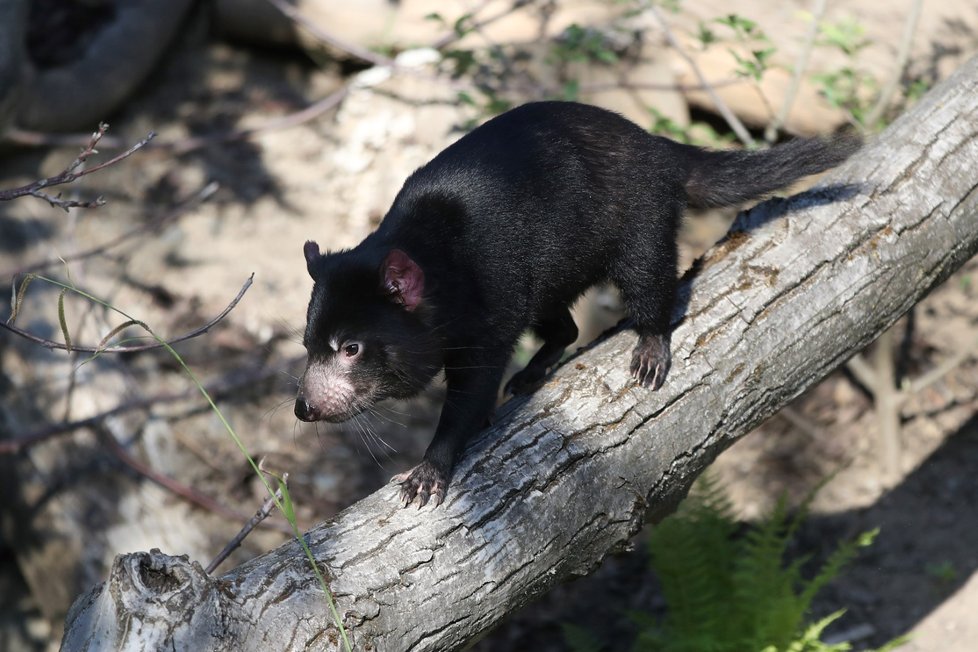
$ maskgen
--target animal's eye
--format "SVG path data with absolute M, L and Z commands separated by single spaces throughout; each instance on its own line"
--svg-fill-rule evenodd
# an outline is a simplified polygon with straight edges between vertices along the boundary
M 360 352 L 361 348 L 360 344 L 356 342 L 351 342 L 344 344 L 343 349 L 344 354 L 348 357 L 352 358 L 357 356 Z

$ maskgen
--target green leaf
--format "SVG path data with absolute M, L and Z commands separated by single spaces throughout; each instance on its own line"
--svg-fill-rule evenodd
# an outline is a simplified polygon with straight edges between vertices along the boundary
M 144 322 L 134 319 L 130 319 L 109 331 L 100 341 L 96 347 L 100 351 L 105 348 L 110 340 L 118 333 L 131 326 L 139 326 L 149 331 L 149 327 Z
M 64 297 L 68 290 L 67 288 L 63 288 L 59 294 L 58 303 L 58 311 L 59 321 L 67 350 L 70 354 L 72 351 L 72 346 L 71 339 L 66 320 L 64 305 Z
M 454 22 L 453 30 L 458 37 L 463 37 L 473 30 L 473 26 L 471 25 L 472 13 L 464 13 Z
M 281 478 L 277 478 L 278 484 L 278 488 L 282 494 L 282 503 L 283 513 L 286 519 L 291 523 L 295 523 L 296 521 L 294 506 L 286 483 Z
M 718 40 L 715 32 L 708 27 L 706 23 L 699 21 L 697 37 L 702 47 L 705 48 L 714 43 Z
M 827 644 L 819 640 L 825 628 L 841 615 L 841 611 L 811 624 L 804 619 L 816 592 L 840 571 L 860 547 L 871 544 L 877 533 L 872 530 L 839 547 L 812 580 L 801 575 L 807 558 L 797 558 L 787 564 L 784 560 L 790 541 L 807 514 L 814 492 L 804 501 L 795 516 L 790 516 L 786 499 L 781 497 L 771 514 L 742 535 L 736 535 L 738 528 L 729 501 L 721 490 L 708 479 L 698 481 L 678 511 L 654 527 L 648 540 L 652 565 L 660 581 L 669 611 L 662 623 L 634 618 L 640 629 L 633 649 L 637 652 L 843 652 L 850 649 L 849 643 Z
M 37 277 L 33 272 L 26 275 L 19 288 L 16 285 L 16 276 L 12 283 L 11 292 L 12 290 L 11 309 L 11 314 L 5 323 L 9 324 L 13 324 L 21 308 L 28 285 Z
M 756 22 L 736 14 L 728 14 L 727 16 L 715 19 L 714 22 L 728 27 L 734 30 L 741 38 L 754 37 L 758 34 L 757 26 Z
M 839 49 L 846 55 L 851 57 L 870 44 L 870 40 L 865 37 L 865 29 L 857 22 L 851 18 L 833 23 L 822 23 L 819 27 L 819 44 Z

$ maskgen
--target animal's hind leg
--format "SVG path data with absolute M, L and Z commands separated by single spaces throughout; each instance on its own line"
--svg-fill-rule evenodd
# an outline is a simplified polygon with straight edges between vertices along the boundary
M 533 331 L 545 341 L 524 369 L 515 374 L 506 385 L 505 391 L 516 394 L 529 392 L 536 388 L 546 375 L 550 367 L 559 361 L 568 345 L 576 341 L 578 330 L 568 308 L 562 306 L 552 311 L 549 315 L 533 326 Z
M 633 352 L 630 367 L 631 373 L 638 383 L 656 390 L 663 385 L 671 365 L 670 336 L 670 320 L 675 298 L 677 281 L 676 276 L 677 253 L 674 239 L 648 238 L 641 242 L 630 242 L 627 249 L 613 267 L 611 277 L 622 293 L 622 297 L 634 323 L 634 327 L 640 339 Z

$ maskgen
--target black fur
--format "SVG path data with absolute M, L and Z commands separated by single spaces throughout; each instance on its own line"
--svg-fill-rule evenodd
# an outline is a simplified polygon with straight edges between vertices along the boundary
M 658 389 L 670 368 L 669 327 L 676 286 L 676 236 L 682 212 L 688 206 L 722 206 L 760 197 L 797 180 L 840 163 L 860 146 L 857 138 L 845 136 L 830 140 L 802 139 L 762 152 L 712 152 L 653 136 L 621 116 L 596 107 L 562 101 L 526 104 L 495 118 L 458 140 L 409 177 L 379 228 L 353 250 L 320 256 L 306 250 L 314 283 L 305 341 L 311 358 L 335 353 L 324 344 L 331 336 L 369 342 L 358 374 L 368 380 L 363 403 L 416 392 L 444 365 L 448 394 L 434 438 L 420 466 L 399 477 L 404 501 L 442 501 L 455 462 L 466 441 L 482 426 L 494 407 L 500 379 L 519 334 L 531 327 L 544 341 L 543 347 L 509 385 L 514 391 L 536 386 L 578 333 L 568 309 L 586 288 L 607 279 L 619 288 L 640 337 L 630 368 L 640 383 Z M 405 252 L 423 271 L 423 301 L 409 311 L 384 277 L 384 259 L 393 249 Z M 301 391 L 297 403 L 313 401 Z

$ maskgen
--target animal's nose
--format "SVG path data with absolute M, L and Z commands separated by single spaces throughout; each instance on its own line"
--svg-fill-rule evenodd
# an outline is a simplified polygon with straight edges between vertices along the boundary
M 303 398 L 300 397 L 296 399 L 294 410 L 295 416 L 302 421 L 310 421 L 314 420 L 312 416 L 312 411 L 309 405 Z

